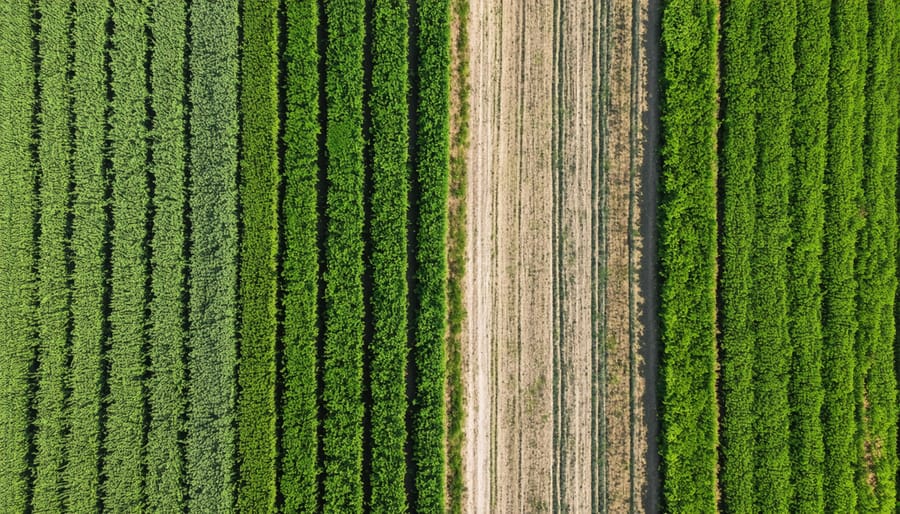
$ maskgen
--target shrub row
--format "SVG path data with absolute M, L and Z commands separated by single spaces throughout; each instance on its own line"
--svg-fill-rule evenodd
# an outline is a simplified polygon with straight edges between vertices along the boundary
M 856 274 L 858 282 L 857 318 L 859 323 L 856 341 L 856 396 L 858 435 L 856 446 L 859 469 L 856 474 L 858 510 L 868 512 L 887 512 L 896 508 L 897 440 L 897 388 L 893 365 L 895 337 L 894 302 L 896 293 L 897 223 L 896 208 L 898 88 L 900 84 L 896 76 L 896 42 L 897 6 L 894 1 L 869 1 L 868 60 L 866 88 L 864 154 L 862 211 L 864 218 L 857 246 Z
M 107 274 L 103 271 L 106 265 L 107 179 L 104 169 L 104 153 L 106 98 L 106 73 L 104 67 L 104 49 L 106 42 L 107 3 L 94 0 L 76 0 L 74 9 L 73 36 L 72 114 L 74 123 L 73 174 L 74 179 L 71 246 L 73 255 L 71 358 L 68 376 L 68 433 L 64 477 L 66 485 L 65 506 L 68 512 L 94 512 L 98 510 L 99 483 L 101 384 L 101 350 L 107 338 L 104 315 Z
M 662 113 L 663 164 L 660 185 L 660 263 L 661 269 L 660 313 L 662 353 L 662 437 L 660 443 L 663 462 L 665 510 L 676 512 L 711 512 L 716 510 L 717 494 L 716 471 L 717 428 L 715 310 L 717 216 L 716 211 L 716 171 L 718 3 L 710 0 L 670 0 L 663 6 L 662 19 L 663 88 Z
M 790 321 L 789 332 L 793 345 L 792 368 L 790 378 L 790 400 L 792 413 L 790 426 L 793 496 L 790 507 L 793 512 L 823 512 L 823 468 L 824 456 L 821 411 L 824 395 L 821 372 L 822 362 L 822 293 L 821 286 L 824 221 L 824 182 L 828 117 L 828 86 L 829 54 L 831 50 L 829 25 L 831 0 L 798 0 L 797 5 L 798 18 L 795 58 L 793 124 L 792 143 L 794 163 L 790 187 L 790 213 L 793 240 L 788 257 Z
M 0 362 L 4 363 L 0 369 L 0 428 L 0 475 L 3 481 L 3 492 L 0 496 L 0 512 L 26 512 L 28 500 L 29 462 L 28 419 L 21 414 L 29 410 L 28 380 L 35 342 L 33 330 L 34 266 L 33 216 L 36 203 L 34 196 L 35 169 L 31 162 L 31 121 L 34 98 L 34 72 L 32 64 L 32 39 L 30 6 L 28 2 L 4 2 L 0 8 L 0 43 L 3 47 L 0 57 L 0 296 Z
M 238 122 L 237 99 L 237 54 L 239 17 L 237 0 L 193 0 L 190 10 L 189 99 L 190 104 L 189 169 L 190 238 L 188 372 L 189 377 L 186 464 L 189 497 L 188 508 L 193 512 L 230 512 L 234 507 L 235 407 L 237 245 L 237 138 Z
M 791 112 L 794 104 L 793 77 L 795 69 L 794 48 L 797 21 L 796 0 L 761 0 L 754 17 L 760 25 L 759 81 L 758 88 L 760 106 L 757 122 L 756 220 L 751 259 L 753 281 L 752 306 L 755 343 L 753 380 L 755 392 L 753 413 L 756 445 L 754 483 L 755 501 L 753 510 L 757 512 L 788 512 L 791 495 L 791 464 L 789 451 L 790 407 L 788 401 L 788 379 L 791 367 L 792 344 L 788 332 L 788 285 L 787 252 L 791 238 L 790 221 L 788 217 L 790 173 L 792 162 L 791 138 L 792 120 Z
M 420 512 L 435 512 L 443 510 L 445 505 L 445 360 L 447 257 L 446 249 L 449 158 L 450 6 L 448 0 L 418 0 L 416 4 L 417 46 L 419 54 L 416 73 L 418 78 L 418 106 L 416 116 L 416 165 L 419 191 L 418 218 L 415 243 L 416 281 L 419 310 L 416 314 L 414 357 L 416 373 L 416 389 L 413 401 L 414 417 L 414 431 L 412 439 L 413 458 L 416 465 L 414 484 L 415 490 L 415 511 Z
M 106 402 L 103 469 L 103 505 L 106 510 L 129 511 L 139 509 L 143 503 L 142 478 L 142 463 L 144 395 L 142 380 L 145 370 L 143 356 L 147 259 L 145 244 L 148 204 L 146 106 L 147 91 L 144 70 L 147 43 L 145 33 L 147 14 L 144 3 L 139 0 L 125 0 L 115 3 L 111 13 L 113 28 L 110 55 L 110 77 L 112 93 L 109 116 L 109 135 L 112 173 L 111 284 L 110 324 L 111 336 L 105 358 L 108 371 L 109 395 Z
M 241 512 L 273 512 L 275 507 L 275 459 L 276 455 L 275 426 L 275 364 L 278 206 L 279 170 L 277 149 L 278 127 L 278 0 L 247 0 L 242 3 L 241 95 L 240 100 L 242 122 L 241 133 L 240 196 L 242 221 L 240 271 L 240 365 L 238 369 L 238 431 L 240 476 L 237 506 Z
M 825 454 L 824 465 L 824 497 L 826 510 L 837 512 L 855 512 L 856 498 L 854 475 L 856 457 L 856 396 L 854 392 L 855 361 L 854 354 L 857 319 L 856 306 L 857 284 L 853 270 L 856 257 L 857 233 L 861 223 L 859 204 L 861 183 L 864 112 L 863 106 L 865 75 L 866 2 L 860 0 L 833 3 L 831 25 L 832 50 L 829 77 L 829 126 L 828 130 L 823 267 L 823 385 L 825 393 L 822 417 Z
M 151 242 L 151 294 L 148 342 L 150 373 L 148 397 L 150 415 L 146 455 L 146 498 L 148 510 L 158 512 L 175 512 L 184 510 L 184 459 L 180 435 L 184 428 L 185 402 L 185 368 L 183 362 L 185 338 L 183 297 L 186 285 L 185 238 L 185 109 L 184 62 L 186 38 L 186 7 L 181 0 L 156 0 L 151 3 L 150 20 L 151 53 L 150 66 L 151 105 L 153 112 L 151 137 L 151 171 L 155 185 L 151 206 L 153 212 Z
M 408 169 L 408 67 L 407 62 L 408 40 L 408 2 L 404 0 L 388 0 L 375 2 L 372 25 L 372 84 L 368 104 L 371 120 L 372 169 L 371 214 L 370 220 L 372 247 L 370 258 L 373 279 L 371 306 L 374 328 L 369 353 L 371 373 L 369 377 L 371 394 L 371 471 L 368 478 L 371 491 L 370 504 L 375 510 L 383 512 L 402 512 L 407 510 L 405 482 L 406 470 L 406 435 L 407 292 L 407 221 L 409 182 Z
M 753 372 L 755 349 L 752 296 L 753 282 L 751 265 L 755 232 L 756 194 L 754 179 L 757 159 L 756 123 L 759 101 L 757 90 L 760 35 L 757 20 L 759 0 L 737 0 L 724 5 L 723 14 L 722 126 L 721 159 L 722 230 L 720 243 L 721 273 L 719 280 L 720 306 L 721 390 L 723 405 L 721 434 L 722 442 L 722 466 L 720 478 L 724 505 L 732 512 L 753 512 L 754 490 L 754 453 L 755 441 Z
M 319 24 L 318 2 L 314 0 L 286 2 L 285 86 L 284 169 L 285 191 L 282 216 L 284 244 L 283 277 L 283 331 L 284 361 L 283 378 L 284 390 L 281 408 L 282 445 L 280 491 L 284 499 L 284 511 L 289 512 L 315 512 L 318 504 L 318 429 L 319 425 L 317 344 L 319 332 L 318 303 L 319 254 L 318 243 L 318 141 L 320 132 L 319 113 L 319 58 L 317 36 Z
M 362 131 L 364 19 L 365 0 L 336 0 L 325 3 L 325 18 L 328 40 L 325 53 L 327 114 L 326 127 L 327 180 L 325 262 L 325 314 L 323 396 L 325 413 L 323 447 L 325 472 L 323 501 L 325 512 L 352 513 L 362 511 L 362 357 L 364 304 L 362 283 L 363 265 L 363 140 Z
M 42 1 L 37 5 L 40 15 L 40 28 L 38 32 L 39 66 L 38 82 L 40 107 L 38 120 L 39 206 L 38 311 L 38 384 L 35 405 L 35 473 L 32 507 L 36 512 L 53 512 L 62 510 L 62 471 L 64 464 L 64 375 L 66 367 L 66 349 L 68 318 L 67 255 L 66 231 L 70 174 L 69 160 L 68 87 L 67 79 L 69 50 L 68 31 L 68 1 Z

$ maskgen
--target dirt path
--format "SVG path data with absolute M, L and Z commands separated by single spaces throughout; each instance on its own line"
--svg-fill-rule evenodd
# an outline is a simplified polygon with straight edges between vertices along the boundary
M 647 32 L 654 15 L 647 0 L 597 0 L 586 2 L 559 0 L 472 0 L 470 21 L 471 115 L 468 198 L 469 202 L 466 295 L 468 318 L 463 358 L 467 410 L 464 458 L 466 512 L 619 512 L 656 510 L 655 407 L 655 297 L 653 257 L 655 202 L 655 112 L 650 111 L 655 74 L 648 75 Z

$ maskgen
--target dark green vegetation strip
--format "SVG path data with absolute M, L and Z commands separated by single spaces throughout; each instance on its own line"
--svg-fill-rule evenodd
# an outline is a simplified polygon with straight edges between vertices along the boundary
M 373 166 L 372 171 L 371 218 L 372 313 L 374 328 L 370 346 L 371 434 L 372 460 L 369 481 L 371 488 L 370 504 L 377 512 L 402 512 L 408 509 L 404 482 L 406 474 L 406 409 L 407 317 L 407 219 L 409 182 L 408 177 L 408 109 L 407 102 L 408 80 L 407 50 L 408 46 L 408 2 L 404 0 L 388 0 L 375 2 L 373 21 L 372 50 L 373 59 L 372 85 L 369 107 L 371 113 Z
M 66 233 L 69 181 L 70 183 L 68 108 L 69 103 L 67 78 L 69 53 L 68 28 L 69 1 L 44 0 L 39 3 L 40 23 L 38 42 L 40 65 L 38 79 L 40 108 L 38 145 L 40 229 L 38 271 L 38 336 L 40 342 L 38 356 L 38 383 L 35 420 L 35 477 L 32 506 L 36 512 L 53 512 L 62 510 L 62 472 L 64 464 L 64 376 L 66 361 L 69 294 L 67 284 Z
M 237 254 L 237 88 L 238 0 L 193 0 L 190 11 L 189 100 L 191 106 L 189 138 L 189 202 L 191 215 L 188 362 L 189 370 L 186 465 L 189 490 L 189 507 L 192 512 L 230 512 L 234 506 L 236 318 Z
M 895 335 L 894 302 L 896 291 L 897 224 L 896 207 L 898 86 L 895 44 L 897 24 L 897 4 L 892 0 L 869 1 L 868 62 L 866 90 L 864 160 L 861 209 L 864 220 L 859 236 L 856 274 L 859 286 L 857 312 L 859 326 L 856 342 L 856 395 L 858 434 L 856 445 L 858 468 L 856 475 L 858 506 L 859 512 L 888 512 L 896 509 L 897 439 L 897 394 L 893 363 Z
M 853 512 L 856 508 L 855 464 L 857 457 L 856 442 L 855 341 L 857 325 L 856 301 L 857 283 L 853 270 L 856 257 L 857 233 L 861 223 L 859 204 L 861 194 L 865 68 L 865 40 L 867 31 L 866 4 L 864 0 L 833 2 L 831 26 L 832 48 L 829 78 L 829 124 L 827 150 L 823 275 L 824 302 L 823 313 L 823 384 L 825 393 L 822 417 L 825 454 L 824 477 L 825 508 L 830 512 Z
M 660 239 L 661 293 L 660 303 L 662 355 L 662 420 L 663 437 L 660 443 L 663 460 L 665 510 L 673 512 L 712 512 L 716 510 L 716 450 L 718 439 L 717 427 L 715 319 L 716 243 L 716 143 L 718 12 L 717 2 L 709 0 L 669 0 L 664 6 L 662 16 L 662 44 L 664 83 L 662 110 L 663 167 L 661 180 Z
M 415 463 L 415 508 L 417 512 L 440 512 L 445 507 L 445 352 L 447 259 L 446 252 L 449 155 L 450 0 L 417 0 L 417 11 L 419 60 L 418 65 L 418 94 L 416 166 L 420 192 L 416 241 L 416 286 L 420 305 L 416 317 L 414 356 L 416 375 L 416 389 L 413 401 L 414 414 L 413 455 Z
M 146 6 L 142 0 L 124 0 L 115 2 L 112 12 L 113 30 L 110 60 L 112 99 L 109 119 L 112 169 L 111 290 L 110 324 L 112 337 L 105 357 L 109 373 L 109 392 L 104 442 L 103 477 L 103 508 L 115 511 L 134 511 L 143 504 L 142 465 L 144 395 L 142 380 L 145 371 L 142 351 L 144 341 L 146 265 L 147 257 L 145 250 L 146 218 L 149 201 L 147 172 L 146 83 L 144 61 L 146 54 L 145 25 L 147 21 Z
M 318 283 L 318 214 L 317 209 L 319 119 L 318 25 L 318 2 L 314 0 L 286 2 L 285 91 L 284 163 L 285 189 L 283 206 L 284 254 L 283 268 L 284 352 L 282 423 L 281 491 L 285 512 L 313 512 L 317 510 L 318 486 L 317 477 L 320 470 L 317 463 L 318 433 L 319 424 L 317 398 Z
M 238 422 L 240 477 L 237 506 L 241 512 L 273 512 L 275 507 L 275 359 L 277 274 L 276 267 L 278 217 L 277 204 L 279 177 L 277 147 L 278 125 L 278 0 L 246 0 L 242 3 L 241 106 L 242 124 L 240 176 L 240 202 L 242 209 L 240 296 L 241 311 Z
M 464 482 L 462 455 L 464 440 L 465 405 L 462 379 L 463 323 L 466 314 L 463 293 L 463 285 L 466 263 L 466 216 L 467 158 L 469 145 L 469 46 L 468 32 L 469 0 L 452 0 L 452 25 L 457 27 L 451 41 L 452 72 L 451 80 L 456 86 L 456 104 L 451 100 L 451 113 L 450 198 L 448 205 L 448 291 L 447 386 L 448 390 L 447 419 L 447 488 L 449 511 L 454 514 L 461 514 Z
M 756 118 L 759 102 L 755 91 L 758 78 L 757 61 L 761 44 L 757 18 L 760 0 L 737 0 L 727 3 L 723 10 L 723 64 L 722 93 L 723 109 L 721 154 L 722 214 L 720 295 L 721 353 L 721 383 L 723 404 L 721 485 L 724 505 L 732 512 L 753 512 L 754 488 L 754 391 L 753 370 L 755 342 L 751 296 L 753 286 L 751 260 L 753 246 L 756 206 L 755 177 L 756 163 Z
M 756 435 L 754 489 L 756 495 L 753 512 L 787 512 L 791 496 L 789 443 L 790 409 L 788 402 L 788 378 L 791 367 L 792 343 L 788 336 L 787 288 L 787 252 L 791 236 L 788 209 L 791 160 L 791 113 L 793 105 L 794 43 L 796 32 L 796 0 L 761 0 L 755 18 L 760 25 L 761 49 L 759 56 L 759 89 L 760 108 L 757 121 L 756 223 L 752 249 L 751 264 L 753 279 L 752 309 L 755 340 L 754 376 L 755 400 L 753 409 Z
M 328 157 L 327 174 L 328 181 L 326 215 L 328 224 L 325 246 L 325 281 L 324 442 L 325 467 L 324 504 L 325 512 L 346 513 L 360 512 L 362 508 L 362 430 L 363 408 L 361 396 L 362 377 L 363 299 L 362 277 L 363 179 L 363 144 L 362 129 L 364 10 L 364 0 L 337 0 L 326 2 L 325 11 L 328 40 L 326 51 L 326 89 L 327 107 L 326 148 Z
M 108 9 L 106 2 L 91 0 L 75 0 L 73 30 L 74 52 L 72 81 L 74 133 L 73 171 L 74 187 L 72 240 L 71 244 L 73 257 L 71 362 L 67 385 L 70 390 L 68 409 L 67 463 L 64 476 L 66 484 L 65 507 L 68 512 L 94 512 L 98 510 L 101 388 L 101 348 L 105 340 L 104 327 L 105 256 L 106 210 L 105 202 L 106 180 L 103 169 L 106 96 L 106 75 L 104 63 Z
M 150 20 L 150 33 L 152 40 L 150 71 L 153 116 L 150 137 L 152 159 L 150 169 L 155 185 L 151 202 L 153 214 L 151 248 L 151 293 L 149 333 L 149 363 L 150 367 L 149 392 L 150 415 L 146 457 L 146 493 L 148 510 L 159 512 L 176 512 L 184 509 L 184 455 L 180 435 L 184 428 L 185 408 L 184 330 L 185 246 L 185 111 L 184 62 L 186 38 L 186 9 L 183 1 L 175 0 L 155 0 L 151 3 Z
M 794 164 L 790 187 L 790 214 L 792 222 L 793 239 L 788 258 L 790 289 L 789 287 L 790 337 L 793 342 L 793 363 L 790 379 L 790 397 L 792 416 L 790 425 L 793 497 L 790 507 L 793 512 L 823 512 L 823 470 L 824 456 L 821 411 L 824 395 L 821 372 L 822 362 L 822 292 L 821 287 L 824 220 L 824 180 L 828 126 L 828 86 L 829 54 L 831 50 L 829 25 L 831 0 L 797 0 L 798 15 L 794 83 L 795 97 L 792 141 Z
M 0 496 L 0 512 L 25 512 L 28 501 L 28 420 L 24 414 L 29 410 L 28 380 L 35 341 L 33 332 L 34 312 L 32 301 L 34 293 L 33 258 L 33 214 L 36 203 L 34 196 L 34 167 L 31 161 L 31 126 L 34 86 L 33 82 L 31 14 L 28 2 L 3 2 L 0 6 L 0 43 L 4 49 L 0 53 L 0 338 L 3 342 L 0 346 L 0 403 L 3 407 L 0 411 L 0 480 L 3 484 L 3 492 Z

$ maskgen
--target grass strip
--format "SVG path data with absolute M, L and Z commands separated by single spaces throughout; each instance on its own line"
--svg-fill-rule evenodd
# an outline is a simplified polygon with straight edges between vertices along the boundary
M 239 16 L 237 0 L 194 0 L 189 9 L 190 39 L 189 66 L 191 73 L 188 85 L 190 110 L 189 131 L 189 197 L 190 219 L 188 373 L 188 407 L 186 462 L 189 498 L 188 507 L 193 512 L 229 512 L 234 509 L 236 320 L 238 234 L 237 221 L 237 140 L 238 122 L 237 99 L 238 59 L 237 54 Z
M 318 305 L 318 211 L 319 137 L 321 129 L 319 121 L 319 104 L 318 35 L 319 21 L 318 2 L 314 0 L 286 2 L 285 88 L 284 167 L 285 192 L 283 204 L 284 256 L 283 264 L 284 366 L 283 372 L 284 394 L 281 409 L 282 443 L 280 492 L 284 499 L 284 509 L 288 512 L 315 512 L 318 505 L 318 476 L 321 471 L 317 463 L 319 418 L 317 377 Z
M 717 236 L 716 187 L 717 165 L 716 161 L 718 28 L 718 3 L 710 0 L 669 0 L 662 7 L 663 90 L 662 95 L 662 161 L 660 222 L 660 322 L 662 350 L 661 387 L 662 456 L 664 509 L 673 512 L 714 512 L 717 505 L 717 477 L 718 413 L 716 391 L 716 244 Z
M 242 221 L 240 272 L 240 364 L 238 370 L 238 446 L 240 473 L 237 505 L 240 512 L 273 512 L 275 508 L 275 464 L 276 452 L 275 429 L 275 360 L 278 223 L 277 211 L 279 179 L 277 147 L 278 131 L 278 16 L 279 2 L 275 0 L 243 0 L 242 5 L 242 54 L 240 102 L 242 119 L 240 178 L 240 198 Z

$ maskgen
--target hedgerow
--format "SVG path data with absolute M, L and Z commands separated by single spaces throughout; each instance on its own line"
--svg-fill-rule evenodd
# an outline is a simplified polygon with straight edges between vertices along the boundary
M 284 51 L 285 81 L 284 173 L 285 189 L 283 208 L 284 259 L 283 264 L 283 331 L 284 363 L 283 376 L 284 390 L 281 408 L 282 445 L 280 489 L 286 512 L 315 512 L 318 504 L 318 476 L 321 471 L 317 462 L 319 417 L 317 364 L 319 251 L 318 246 L 318 140 L 321 128 L 319 122 L 319 61 L 317 35 L 319 24 L 318 2 L 314 0 L 286 2 L 286 42 Z
M 67 405 L 68 435 L 66 443 L 65 492 L 65 510 L 72 512 L 93 512 L 98 511 L 100 442 L 101 372 L 101 350 L 107 340 L 104 313 L 107 275 L 104 271 L 106 260 L 105 238 L 107 217 L 106 196 L 107 178 L 103 168 L 104 153 L 106 98 L 106 73 L 104 67 L 104 49 L 106 42 L 107 3 L 94 0 L 76 0 L 74 9 L 73 38 L 72 112 L 74 125 L 73 172 L 72 252 L 73 256 L 71 358 L 67 383 L 70 392 Z
M 413 351 L 416 374 L 416 388 L 413 400 L 414 420 L 412 451 L 416 466 L 414 478 L 416 512 L 441 512 L 445 505 L 445 360 L 447 257 L 446 248 L 449 151 L 450 8 L 448 0 L 418 0 L 416 5 L 417 45 L 419 56 L 416 73 L 418 86 L 418 109 L 416 115 L 416 168 L 419 188 L 418 213 L 415 242 L 416 282 L 419 309 L 415 316 L 415 340 Z
M 64 464 L 64 381 L 68 320 L 68 287 L 66 231 L 70 174 L 68 111 L 68 59 L 69 55 L 68 18 L 69 2 L 45 0 L 37 5 L 40 16 L 38 42 L 40 64 L 38 78 L 40 109 L 38 132 L 39 204 L 38 312 L 38 382 L 35 419 L 35 476 L 32 507 L 36 512 L 53 512 L 62 510 L 62 471 Z
M 363 408 L 361 395 L 362 381 L 363 297 L 362 279 L 363 267 L 363 142 L 362 131 L 364 12 L 365 2 L 361 0 L 336 0 L 325 3 L 325 18 L 328 40 L 325 52 L 327 117 L 326 126 L 327 180 L 325 262 L 325 315 L 323 393 L 324 411 L 324 512 L 347 513 L 360 512 L 362 508 L 362 430 Z
M 185 242 L 186 234 L 184 221 L 185 197 L 185 112 L 184 61 L 186 38 L 186 8 L 181 0 L 154 0 L 150 5 L 150 33 L 152 42 L 150 68 L 152 118 L 150 171 L 154 179 L 155 187 L 151 201 L 153 215 L 150 247 L 151 255 L 151 295 L 148 340 L 150 375 L 148 396 L 150 417 L 146 453 L 146 497 L 148 510 L 158 512 L 176 512 L 184 509 L 184 453 L 180 434 L 183 430 L 186 410 L 184 357 L 185 342 L 183 297 L 186 284 Z
M 369 105 L 371 116 L 372 149 L 371 234 L 372 302 L 373 334 L 370 346 L 371 436 L 371 471 L 368 477 L 371 490 L 370 506 L 378 512 L 402 512 L 407 510 L 405 483 L 406 469 L 406 435 L 407 293 L 407 219 L 409 182 L 408 177 L 408 71 L 407 60 L 408 38 L 408 4 L 406 0 L 375 1 L 372 26 L 372 83 Z
M 726 4 L 723 10 L 723 46 L 722 95 L 723 109 L 721 155 L 721 174 L 723 215 L 720 254 L 722 266 L 719 280 L 721 340 L 721 383 L 723 400 L 721 485 L 724 505 L 732 512 L 752 512 L 754 498 L 754 454 L 755 442 L 753 369 L 755 348 L 752 301 L 753 281 L 751 260 L 755 230 L 756 196 L 754 177 L 757 163 L 756 122 L 759 102 L 757 91 L 760 33 L 756 19 L 759 9 L 759 0 L 736 0 Z
M 0 7 L 0 43 L 3 47 L 0 57 L 0 305 L 0 363 L 0 406 L 0 476 L 3 482 L 0 497 L 0 512 L 25 512 L 28 504 L 29 456 L 28 418 L 23 414 L 29 410 L 29 372 L 36 342 L 32 324 L 36 322 L 33 301 L 35 295 L 33 221 L 36 199 L 34 195 L 35 172 L 31 152 L 31 127 L 35 78 L 32 63 L 32 39 L 30 6 L 28 2 L 4 2 Z
M 823 302 L 823 362 L 822 375 L 825 394 L 822 415 L 825 456 L 824 463 L 824 498 L 826 510 L 830 512 L 853 512 L 857 505 L 854 471 L 857 460 L 856 442 L 855 337 L 857 328 L 856 297 L 858 291 L 854 270 L 858 229 L 861 224 L 859 205 L 861 193 L 865 71 L 866 3 L 861 0 L 832 3 L 831 35 L 832 47 L 829 80 L 829 117 L 825 203 L 825 221 L 822 286 L 825 292 Z
M 132 511 L 141 507 L 144 501 L 142 482 L 144 395 L 142 379 L 145 372 L 143 356 L 147 259 L 145 244 L 148 203 L 146 104 L 147 93 L 144 63 L 147 45 L 145 33 L 147 19 L 146 4 L 141 0 L 116 1 L 112 10 L 113 29 L 109 61 L 112 96 L 109 118 L 110 155 L 112 168 L 112 227 L 110 231 L 111 251 L 111 291 L 109 320 L 111 333 L 106 359 L 109 389 L 104 429 L 103 488 L 103 504 L 105 509 L 117 511 Z
M 717 429 L 715 307 L 717 217 L 716 212 L 716 91 L 717 85 L 718 3 L 710 0 L 670 0 L 663 6 L 662 19 L 663 89 L 662 98 L 662 161 L 660 223 L 660 314 L 662 353 L 661 451 L 664 477 L 663 492 L 665 509 L 672 512 L 714 512 L 717 500 Z
M 237 54 L 239 17 L 237 0 L 193 0 L 189 11 L 190 37 L 189 67 L 191 71 L 188 85 L 190 110 L 189 139 L 189 199 L 191 228 L 189 270 L 188 405 L 186 464 L 189 493 L 188 507 L 191 512 L 230 512 L 234 508 L 236 323 L 237 251 L 237 136 L 238 122 L 237 99 Z
M 753 510 L 757 512 L 788 512 L 791 495 L 791 466 L 789 450 L 790 408 L 788 402 L 788 378 L 791 367 L 792 344 L 788 332 L 787 289 L 787 253 L 791 236 L 788 212 L 790 173 L 792 162 L 791 139 L 792 118 L 791 111 L 794 104 L 793 77 L 795 66 L 794 56 L 797 16 L 795 0 L 761 0 L 755 16 L 760 25 L 761 49 L 759 56 L 759 93 L 760 106 L 757 122 L 756 224 L 751 257 L 753 280 L 752 308 L 755 343 L 753 384 L 755 389 L 754 426 L 756 435 L 754 484 L 755 502 Z
M 277 273 L 276 266 L 278 217 L 277 208 L 279 177 L 277 148 L 278 126 L 278 0 L 247 0 L 242 2 L 241 105 L 242 120 L 240 178 L 240 199 L 242 222 L 240 270 L 240 365 L 238 369 L 238 447 L 240 474 L 237 505 L 240 512 L 273 512 L 275 507 L 275 354 Z
M 822 292 L 821 287 L 824 222 L 824 178 L 826 163 L 826 141 L 828 130 L 828 79 L 830 44 L 829 24 L 831 0 L 797 0 L 798 19 L 795 49 L 796 70 L 793 81 L 795 95 L 792 142 L 794 163 L 790 186 L 790 212 L 793 241 L 788 254 L 790 319 L 789 332 L 793 345 L 793 363 L 790 376 L 790 401 L 792 410 L 790 431 L 793 495 L 790 509 L 795 512 L 823 512 L 823 470 L 824 454 L 821 412 L 824 395 L 821 372 L 822 364 Z
M 856 445 L 858 469 L 855 475 L 859 512 L 888 512 L 896 509 L 897 439 L 897 402 L 896 379 L 893 368 L 895 337 L 894 302 L 896 293 L 897 223 L 896 208 L 898 86 L 895 44 L 896 40 L 897 6 L 893 0 L 869 1 L 868 60 L 866 86 L 864 159 L 861 208 L 864 218 L 857 245 L 856 273 L 859 287 L 857 309 L 859 327 L 856 339 L 856 402 L 858 428 Z

